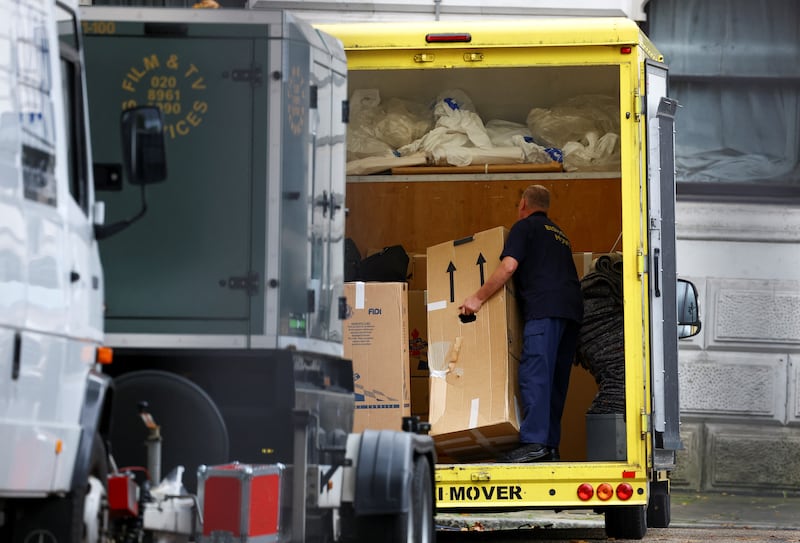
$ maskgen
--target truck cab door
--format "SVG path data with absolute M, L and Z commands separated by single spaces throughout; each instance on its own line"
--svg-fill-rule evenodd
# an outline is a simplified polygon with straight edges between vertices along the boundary
M 655 448 L 674 451 L 682 448 L 679 431 L 678 363 L 676 295 L 675 219 L 674 118 L 678 103 L 667 97 L 667 70 L 663 65 L 649 62 L 646 66 L 647 163 L 648 211 L 650 334 L 651 386 Z
M 70 317 L 67 322 L 66 332 L 72 337 L 91 338 L 97 341 L 102 341 L 102 313 L 103 295 L 102 272 L 97 249 L 94 243 L 92 212 L 93 193 L 90 181 L 88 151 L 89 145 L 86 132 L 83 87 L 78 42 L 77 27 L 65 21 L 59 27 L 62 100 L 65 132 L 66 176 L 70 198 L 65 198 L 68 242 L 66 260 L 68 277 L 67 286 Z

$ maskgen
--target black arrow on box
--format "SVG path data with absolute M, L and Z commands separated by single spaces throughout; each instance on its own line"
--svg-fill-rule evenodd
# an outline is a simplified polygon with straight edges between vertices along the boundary
M 455 299 L 454 298 L 454 272 L 456 271 L 456 267 L 454 265 L 451 260 L 447 269 L 447 272 L 450 276 L 449 281 L 450 279 L 450 303 L 454 303 Z
M 486 261 L 482 253 L 479 253 L 479 256 L 476 263 L 480 268 L 480 285 L 483 286 L 484 282 L 484 265 Z

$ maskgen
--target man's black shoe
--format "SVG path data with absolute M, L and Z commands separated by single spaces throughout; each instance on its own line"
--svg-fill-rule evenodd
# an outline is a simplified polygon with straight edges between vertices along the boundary
M 551 457 L 551 451 L 547 446 L 536 443 L 531 444 L 524 444 L 499 458 L 500 462 L 526 463 L 549 460 Z

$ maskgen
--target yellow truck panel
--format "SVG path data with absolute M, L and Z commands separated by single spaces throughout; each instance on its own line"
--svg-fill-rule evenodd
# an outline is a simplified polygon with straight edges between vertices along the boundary
M 616 18 L 525 19 L 512 21 L 419 23 L 362 23 L 317 25 L 342 41 L 346 52 L 351 115 L 359 113 L 358 93 L 368 89 L 379 109 L 394 99 L 433 106 L 453 88 L 465 92 L 485 126 L 498 119 L 530 128 L 533 111 L 559 111 L 565 102 L 584 107 L 599 95 L 612 105 L 608 132 L 615 138 L 609 160 L 578 162 L 575 149 L 590 149 L 595 136 L 588 132 L 563 141 L 563 171 L 553 172 L 518 163 L 496 171 L 490 162 L 469 165 L 446 163 L 431 150 L 417 168 L 392 168 L 392 154 L 404 157 L 405 147 L 392 148 L 383 171 L 348 175 L 346 235 L 362 247 L 401 244 L 410 252 L 425 252 L 425 248 L 498 226 L 510 227 L 516 219 L 515 207 L 525 186 L 536 182 L 551 189 L 551 218 L 569 234 L 575 253 L 621 253 L 624 374 L 623 408 L 616 415 L 624 428 L 599 436 L 624 448 L 618 458 L 597 458 L 595 442 L 589 443 L 589 414 L 604 385 L 580 367 L 574 367 L 564 420 L 561 461 L 522 465 L 491 462 L 437 464 L 436 493 L 438 510 L 484 510 L 518 508 L 587 508 L 605 511 L 607 533 L 615 537 L 642 538 L 648 526 L 669 525 L 669 471 L 674 467 L 675 451 L 681 447 L 677 416 L 677 322 L 675 306 L 673 118 L 677 104 L 667 97 L 667 69 L 659 52 L 632 20 Z M 365 128 L 350 122 L 347 146 Z M 377 123 L 366 130 L 380 140 Z

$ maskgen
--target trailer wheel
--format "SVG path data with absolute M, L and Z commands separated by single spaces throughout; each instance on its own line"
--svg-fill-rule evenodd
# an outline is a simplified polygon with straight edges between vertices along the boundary
M 658 481 L 650 484 L 650 496 L 647 509 L 647 526 L 655 528 L 668 528 L 671 521 L 671 499 L 669 491 L 669 485 L 667 481 Z
M 411 509 L 413 518 L 409 519 L 413 536 L 408 540 L 417 543 L 433 543 L 435 539 L 435 532 L 433 508 L 433 494 L 432 483 L 430 479 L 430 464 L 427 457 L 421 455 L 415 460 L 411 496 Z
M 435 543 L 435 528 L 433 514 L 433 492 L 431 480 L 430 462 L 426 456 L 420 456 L 415 459 L 411 481 L 411 486 L 408 496 L 407 512 L 393 515 L 378 515 L 354 517 L 356 536 L 348 541 L 356 541 L 360 543 L 374 543 L 378 541 L 389 543 Z
M 645 535 L 647 530 L 646 515 L 647 506 L 627 506 L 611 507 L 605 510 L 605 530 L 608 537 L 618 539 L 632 539 L 641 540 Z

